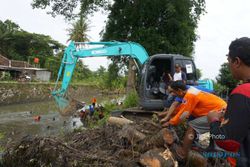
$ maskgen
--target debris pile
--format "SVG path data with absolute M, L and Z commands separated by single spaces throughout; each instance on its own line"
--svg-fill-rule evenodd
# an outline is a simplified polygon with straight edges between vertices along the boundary
M 162 129 L 160 125 L 155 123 L 150 120 L 141 119 L 133 120 L 132 121 L 125 118 L 121 118 L 129 123 L 119 124 L 112 121 L 101 127 L 94 129 L 89 129 L 78 132 L 74 132 L 65 136 L 64 138 L 36 137 L 29 137 L 23 138 L 21 142 L 13 145 L 7 149 L 3 157 L 3 165 L 6 167 L 18 166 L 19 167 L 39 167 L 43 166 L 64 167 L 100 166 L 115 167 L 138 167 L 142 166 L 157 167 L 162 167 L 166 166 L 170 167 L 185 166 L 205 166 L 206 164 L 209 166 L 226 166 L 225 161 L 223 160 L 208 160 L 195 151 L 191 151 L 188 160 L 183 163 L 177 162 L 171 150 L 173 145 L 180 144 L 179 135 L 180 137 L 179 130 L 175 129 Z

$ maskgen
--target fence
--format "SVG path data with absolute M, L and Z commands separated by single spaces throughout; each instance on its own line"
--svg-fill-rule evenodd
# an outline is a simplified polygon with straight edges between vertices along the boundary
M 7 58 L 1 55 L 0 56 L 0 65 L 10 67 L 23 67 L 27 68 L 29 67 L 33 67 L 33 66 L 24 61 L 10 60 Z

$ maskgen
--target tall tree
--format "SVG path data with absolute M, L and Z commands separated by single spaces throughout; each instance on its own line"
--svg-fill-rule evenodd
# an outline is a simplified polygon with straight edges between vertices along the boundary
M 237 85 L 238 83 L 238 81 L 234 79 L 231 73 L 229 68 L 229 64 L 228 63 L 224 63 L 223 65 L 222 63 L 219 74 L 216 78 L 217 82 L 218 83 L 223 86 L 231 92 Z
M 102 66 L 100 66 L 97 70 L 96 72 L 98 76 L 103 76 L 105 74 L 106 70 L 106 68 Z
M 23 30 L 15 23 L 9 20 L 3 21 L 5 22 L 0 21 L 0 53 L 10 59 L 26 61 L 32 60 L 35 56 L 36 57 L 40 58 L 40 67 L 44 68 L 48 66 L 49 62 L 45 62 L 55 59 L 53 51 L 55 50 L 53 49 L 60 49 L 64 46 L 58 42 L 54 40 L 49 36 L 44 35 L 40 34 L 30 33 Z
M 7 20 L 3 22 L 0 19 L 0 53 L 5 54 L 3 55 L 7 55 L 8 54 L 9 46 L 10 45 L 12 40 L 13 40 L 13 36 L 15 32 L 17 32 L 20 28 L 17 24 L 9 20 Z
M 114 3 L 110 9 L 111 12 L 109 16 L 105 31 L 103 36 L 103 40 L 126 40 L 138 42 L 144 46 L 150 55 L 157 53 L 178 53 L 187 56 L 191 56 L 193 49 L 193 43 L 196 39 L 195 29 L 200 16 L 205 10 L 205 0 L 180 0 L 176 1 L 168 0 L 131 0 L 127 1 L 123 0 L 114 0 Z
M 150 55 L 158 53 L 178 53 L 190 57 L 192 54 L 194 46 L 194 42 L 196 39 L 195 29 L 200 16 L 205 10 L 205 0 L 180 0 L 176 1 L 168 0 L 131 0 L 127 1 L 123 0 L 114 0 L 114 3 L 110 9 L 110 14 L 108 17 L 108 21 L 103 36 L 103 41 L 114 40 L 122 41 L 125 40 L 138 42 L 144 46 Z M 127 86 L 133 87 L 135 75 L 132 69 L 133 65 L 133 61 L 130 61 Z

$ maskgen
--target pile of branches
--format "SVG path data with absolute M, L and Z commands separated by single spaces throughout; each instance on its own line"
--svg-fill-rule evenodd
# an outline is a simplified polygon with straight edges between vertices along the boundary
M 27 137 L 20 142 L 8 148 L 3 157 L 3 165 L 6 167 L 11 167 L 15 166 L 22 167 L 39 167 L 43 166 L 62 167 L 77 167 L 94 166 L 117 167 L 135 167 L 139 166 L 160 167 L 169 166 L 167 167 L 188 166 L 225 166 L 224 161 L 220 162 L 216 161 L 208 161 L 198 153 L 193 151 L 190 152 L 187 162 L 183 163 L 177 162 L 171 151 L 174 145 L 179 144 L 178 133 L 174 130 L 163 128 L 149 120 L 141 120 L 137 122 L 130 121 L 125 118 L 114 118 L 109 120 L 109 124 L 99 128 L 86 130 L 69 134 L 62 139 L 46 137 L 37 137 L 33 138 Z

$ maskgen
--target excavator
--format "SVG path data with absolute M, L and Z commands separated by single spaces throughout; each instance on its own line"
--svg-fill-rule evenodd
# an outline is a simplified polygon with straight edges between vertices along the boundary
M 55 87 L 52 93 L 60 109 L 62 110 L 68 106 L 69 106 L 69 101 L 67 98 L 67 90 L 69 86 L 77 61 L 81 58 L 92 57 L 108 57 L 127 56 L 133 59 L 137 68 L 139 71 L 140 80 L 139 78 L 139 94 L 140 100 L 139 105 L 145 110 L 159 110 L 163 108 L 163 98 L 165 91 L 164 85 L 162 81 L 162 74 L 166 72 L 170 73 L 172 76 L 174 73 L 174 64 L 180 64 L 183 69 L 182 69 L 187 75 L 187 84 L 192 85 L 196 85 L 198 84 L 203 87 L 212 90 L 213 88 L 213 84 L 211 80 L 207 80 L 197 81 L 196 67 L 192 59 L 181 55 L 175 54 L 156 54 L 149 57 L 147 52 L 144 47 L 137 43 L 133 42 L 120 42 L 116 41 L 110 42 L 75 42 L 71 41 L 67 48 L 65 49 L 55 86 Z M 62 76 L 62 83 L 60 88 L 58 90 L 58 82 Z

